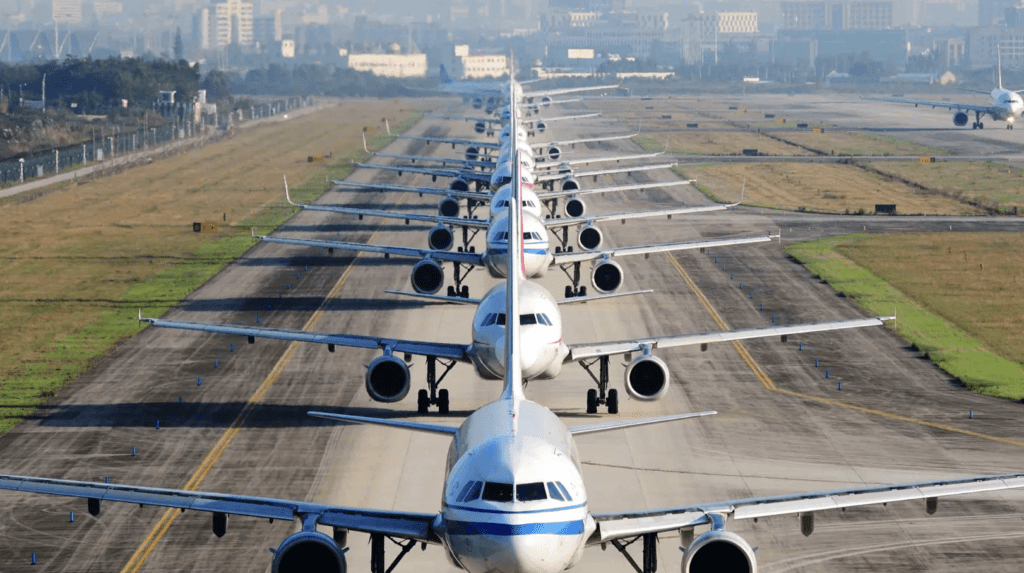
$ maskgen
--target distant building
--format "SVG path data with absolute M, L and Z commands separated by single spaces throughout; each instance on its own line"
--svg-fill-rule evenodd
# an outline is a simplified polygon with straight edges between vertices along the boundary
M 278 9 L 273 16 L 253 17 L 253 41 L 263 47 L 271 45 L 283 39 L 282 10 Z
M 1020 0 L 978 0 L 978 27 L 984 28 L 1005 23 L 1005 18 L 1007 10 L 1020 5 Z
M 123 11 L 123 7 L 122 3 L 118 2 L 103 0 L 97 0 L 93 2 L 93 11 L 97 18 L 101 19 L 109 15 L 121 14 Z
M 377 76 L 394 77 L 425 77 L 427 72 L 427 56 L 423 54 L 348 54 L 348 67 L 357 71 L 370 72 Z
M 283 39 L 281 42 L 281 58 L 294 58 L 296 53 L 295 46 L 295 41 L 291 39 Z
M 759 31 L 757 12 L 717 12 L 708 14 L 702 13 L 685 19 L 683 29 L 683 60 L 689 64 L 696 64 L 708 59 L 717 60 L 718 49 L 720 45 L 753 40 Z M 708 58 L 704 54 L 711 54 Z
M 644 58 L 654 55 L 676 60 L 681 53 L 681 30 L 670 27 L 668 14 L 663 12 L 554 12 L 546 15 L 542 21 L 542 29 L 545 33 L 549 54 L 568 54 L 568 49 L 592 49 L 600 53 L 613 53 Z M 562 65 L 568 62 L 555 60 L 553 64 Z
M 211 18 L 210 30 L 213 34 L 210 41 L 211 47 L 221 47 L 233 44 L 244 45 L 251 45 L 253 41 L 253 3 L 237 0 L 227 0 L 220 3 L 214 4 L 210 14 Z
M 487 55 L 467 55 L 459 57 L 456 62 L 458 69 L 456 73 L 465 79 L 490 78 L 500 77 L 507 74 L 509 69 L 509 64 L 506 56 L 499 54 L 497 55 L 489 54 Z
M 82 22 L 82 0 L 51 0 L 52 13 L 52 17 L 55 22 L 66 25 L 80 25 Z
M 971 68 L 975 69 L 996 66 L 998 52 L 1001 56 L 1004 66 L 1014 68 L 1021 68 L 1024 64 L 1024 28 L 987 27 L 985 28 L 971 28 L 968 32 L 966 50 Z
M 793 30 L 878 30 L 893 28 L 893 1 L 859 0 L 848 0 L 846 1 L 783 1 L 779 3 L 781 14 L 780 29 Z

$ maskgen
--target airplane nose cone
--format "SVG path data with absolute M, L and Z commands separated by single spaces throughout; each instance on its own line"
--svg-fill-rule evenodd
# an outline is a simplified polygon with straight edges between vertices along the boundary
M 541 535 L 514 535 L 505 537 L 482 537 L 477 539 L 474 547 L 470 554 L 459 555 L 460 561 L 470 573 L 558 573 L 565 570 L 576 550 L 579 539 L 575 536 Z

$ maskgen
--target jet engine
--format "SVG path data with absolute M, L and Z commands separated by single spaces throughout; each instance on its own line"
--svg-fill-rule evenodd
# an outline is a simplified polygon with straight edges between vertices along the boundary
M 603 242 L 603 234 L 600 229 L 592 225 L 587 225 L 580 230 L 577 236 L 577 242 L 580 247 L 585 250 L 590 251 L 600 248 Z
M 285 539 L 274 553 L 272 568 L 272 573 L 346 573 L 346 564 L 342 550 L 332 538 L 322 533 L 314 531 L 304 531 L 293 534 Z
M 550 107 L 553 102 L 552 98 L 548 96 L 543 96 L 541 99 L 541 105 L 542 105 L 546 108 Z
M 557 146 L 553 145 L 548 148 L 548 157 L 552 160 L 558 160 L 561 155 L 561 149 Z
M 670 374 L 666 365 L 660 358 L 646 354 L 637 357 L 628 364 L 624 374 L 625 380 L 625 388 L 630 397 L 637 400 L 646 401 L 653 401 L 662 397 L 667 391 L 670 379 Z
M 474 97 L 472 101 L 472 105 L 474 109 L 479 109 L 483 107 L 483 99 L 480 97 Z
M 438 209 L 439 215 L 446 217 L 458 217 L 460 210 L 460 204 L 459 200 L 447 195 L 439 204 Z
M 391 355 L 385 355 L 379 357 L 370 363 L 366 372 L 366 390 L 373 401 L 388 403 L 397 402 L 405 398 L 410 389 L 410 373 L 408 365 L 399 358 Z
M 480 156 L 480 151 L 479 147 L 470 145 L 472 146 L 467 146 L 465 153 L 465 158 L 469 161 L 475 161 L 479 160 Z
M 465 192 L 469 192 L 469 182 L 464 179 L 458 178 L 453 179 L 449 185 L 449 189 L 453 191 Z
M 433 250 L 448 251 L 453 247 L 454 241 L 454 236 L 451 230 L 442 224 L 437 224 L 428 234 L 428 247 Z
M 545 122 L 541 120 L 538 120 L 535 125 L 536 130 L 541 133 L 542 133 L 546 130 L 547 126 Z
M 591 271 L 591 283 L 596 290 L 603 294 L 608 294 L 618 290 L 621 286 L 623 281 L 624 273 L 623 269 L 616 262 L 609 260 L 603 260 L 594 265 Z
M 474 131 L 479 134 L 483 134 L 486 130 L 486 123 L 483 121 L 477 121 L 474 126 Z
M 965 111 L 958 111 L 954 113 L 953 122 L 955 126 L 962 127 L 966 125 L 969 119 L 968 115 Z
M 586 211 L 586 206 L 584 201 L 577 196 L 572 196 L 564 204 L 563 210 L 567 217 L 582 217 Z
M 411 271 L 410 279 L 415 292 L 423 294 L 434 294 L 438 292 L 444 283 L 444 270 L 440 264 L 430 259 L 424 259 L 414 265 Z
M 757 573 L 756 557 L 753 550 L 747 542 L 737 534 L 722 529 L 705 533 L 694 540 L 686 551 L 681 567 L 682 573 Z

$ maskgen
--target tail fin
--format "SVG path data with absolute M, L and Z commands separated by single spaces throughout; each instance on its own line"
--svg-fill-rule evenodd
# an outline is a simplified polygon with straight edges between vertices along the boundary
M 512 431 L 516 431 L 519 402 L 524 400 L 521 358 L 519 350 L 521 329 L 519 317 L 520 312 L 519 287 L 524 278 L 523 249 L 523 240 L 521 216 L 522 202 L 520 196 L 520 162 L 515 159 L 512 163 L 512 182 L 508 213 L 508 234 L 506 300 L 505 365 L 505 384 L 501 399 L 511 401 Z M 510 81 L 510 124 L 513 130 L 518 126 L 519 116 L 513 93 L 514 81 Z M 510 156 L 519 159 L 516 138 L 512 136 L 511 141 Z
M 1002 78 L 1001 59 L 1001 44 L 997 44 L 997 79 L 998 89 L 1002 90 L 1003 88 Z
M 440 78 L 442 84 L 449 84 L 454 83 L 448 73 L 444 64 L 440 64 Z

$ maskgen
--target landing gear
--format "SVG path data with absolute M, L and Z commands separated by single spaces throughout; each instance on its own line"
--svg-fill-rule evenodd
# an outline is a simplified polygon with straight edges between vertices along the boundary
M 573 283 L 565 287 L 566 298 L 570 298 L 574 296 L 587 296 L 587 291 L 586 286 L 580 286 L 581 276 L 580 277 L 581 262 L 574 262 L 560 265 L 560 268 Z M 574 247 L 568 246 L 564 252 L 572 252 Z M 559 247 L 556 247 L 556 254 L 562 252 Z M 573 271 L 570 273 L 570 267 Z
M 469 298 L 469 290 L 467 285 L 462 284 L 465 279 L 475 267 L 471 265 L 457 262 L 453 262 L 454 273 L 454 279 L 455 285 L 447 287 L 447 296 L 450 298 L 458 297 L 465 298 Z M 468 252 L 475 252 L 475 247 L 470 247 Z M 464 252 L 461 246 L 457 251 Z
M 1010 123 L 1007 123 L 1006 128 L 1006 129 L 1011 130 L 1015 129 L 1014 128 L 1014 124 Z
M 447 389 L 437 389 L 447 374 L 457 363 L 453 360 L 445 361 L 433 356 L 427 356 L 427 381 L 428 389 L 419 389 L 417 399 L 418 413 L 423 414 L 427 413 L 431 405 L 436 405 L 440 414 L 447 414 L 449 410 L 449 393 Z M 438 377 L 436 372 L 437 362 L 441 362 L 444 370 Z
M 370 565 L 371 573 L 385 573 L 393 571 L 396 566 L 406 554 L 414 548 L 417 542 L 412 539 L 401 541 L 381 533 L 370 533 L 371 555 L 371 563 Z M 384 543 L 385 537 L 393 543 L 401 547 L 401 551 L 395 558 L 391 565 L 385 568 L 385 547 Z
M 610 357 L 604 356 L 589 360 L 580 360 L 579 364 L 585 369 L 598 386 L 588 390 L 586 408 L 587 414 L 596 414 L 599 406 L 605 405 L 609 414 L 618 414 L 618 391 L 614 389 L 608 390 L 609 374 L 608 369 Z M 591 368 L 595 363 L 599 365 L 597 377 Z
M 976 112 L 976 120 L 972 125 L 972 129 L 984 129 L 984 125 L 981 121 L 981 116 L 980 112 Z
M 619 551 L 634 569 L 638 573 L 656 573 L 657 569 L 657 533 L 649 533 L 635 537 L 629 541 L 615 540 L 611 541 L 612 545 Z M 642 565 L 638 564 L 627 551 L 626 548 L 638 540 L 642 540 L 643 550 Z

